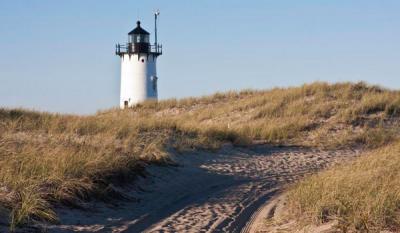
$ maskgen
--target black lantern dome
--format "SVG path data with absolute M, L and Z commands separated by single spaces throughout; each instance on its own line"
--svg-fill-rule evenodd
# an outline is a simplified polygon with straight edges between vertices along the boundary
M 142 23 L 139 21 L 137 21 L 137 27 L 127 34 L 130 35 L 136 34 L 145 35 L 150 35 L 150 33 L 143 29 L 140 24 Z

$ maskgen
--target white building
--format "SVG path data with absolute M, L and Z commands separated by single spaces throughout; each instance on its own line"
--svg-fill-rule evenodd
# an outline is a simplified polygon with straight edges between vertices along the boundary
M 128 33 L 128 42 L 125 44 L 116 44 L 116 54 L 120 56 L 121 60 L 121 75 L 120 98 L 120 108 L 122 109 L 134 106 L 137 104 L 147 100 L 157 100 L 158 96 L 157 91 L 157 81 L 158 79 L 156 69 L 156 65 L 157 57 L 162 54 L 162 45 L 157 44 L 156 29 L 155 27 L 155 42 L 152 46 L 150 43 L 150 34 L 142 28 L 139 21 L 137 21 L 137 27 Z M 158 12 L 155 16 L 157 20 Z

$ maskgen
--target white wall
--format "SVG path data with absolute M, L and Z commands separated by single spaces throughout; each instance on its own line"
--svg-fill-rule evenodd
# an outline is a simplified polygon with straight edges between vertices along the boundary
M 156 56 L 152 55 L 147 56 L 146 54 L 140 55 L 138 60 L 138 54 L 131 55 L 125 54 L 121 57 L 121 78 L 120 101 L 120 107 L 124 109 L 124 102 L 128 100 L 128 106 L 131 107 L 137 104 L 147 100 L 157 100 L 157 89 L 154 89 L 154 82 L 157 82 L 157 80 L 153 81 L 157 77 L 156 72 Z

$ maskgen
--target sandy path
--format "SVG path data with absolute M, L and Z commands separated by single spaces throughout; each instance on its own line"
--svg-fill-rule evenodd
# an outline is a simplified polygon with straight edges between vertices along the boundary
M 62 225 L 47 226 L 48 232 L 192 232 L 249 232 L 252 228 L 250 223 L 259 209 L 286 184 L 294 181 L 305 175 L 327 166 L 351 158 L 359 153 L 354 150 L 326 151 L 316 149 L 257 146 L 245 149 L 226 146 L 217 153 L 198 152 L 184 155 L 176 156 L 175 160 L 181 165 L 177 167 L 151 167 L 148 171 L 151 178 L 142 179 L 137 182 L 142 190 L 134 191 L 125 190 L 124 192 L 140 200 L 122 202 L 117 205 L 108 205 L 101 203 L 92 203 L 91 211 L 87 211 L 63 209 L 59 211 L 60 218 Z

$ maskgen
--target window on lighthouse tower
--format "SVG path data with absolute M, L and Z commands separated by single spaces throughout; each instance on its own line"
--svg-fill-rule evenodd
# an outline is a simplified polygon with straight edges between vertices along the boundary
M 149 35 L 134 34 L 132 37 L 133 37 L 132 41 L 134 42 L 132 43 L 149 43 Z
M 140 35 L 130 35 L 129 38 L 129 43 L 149 43 L 149 35 L 144 35 L 138 34 Z

